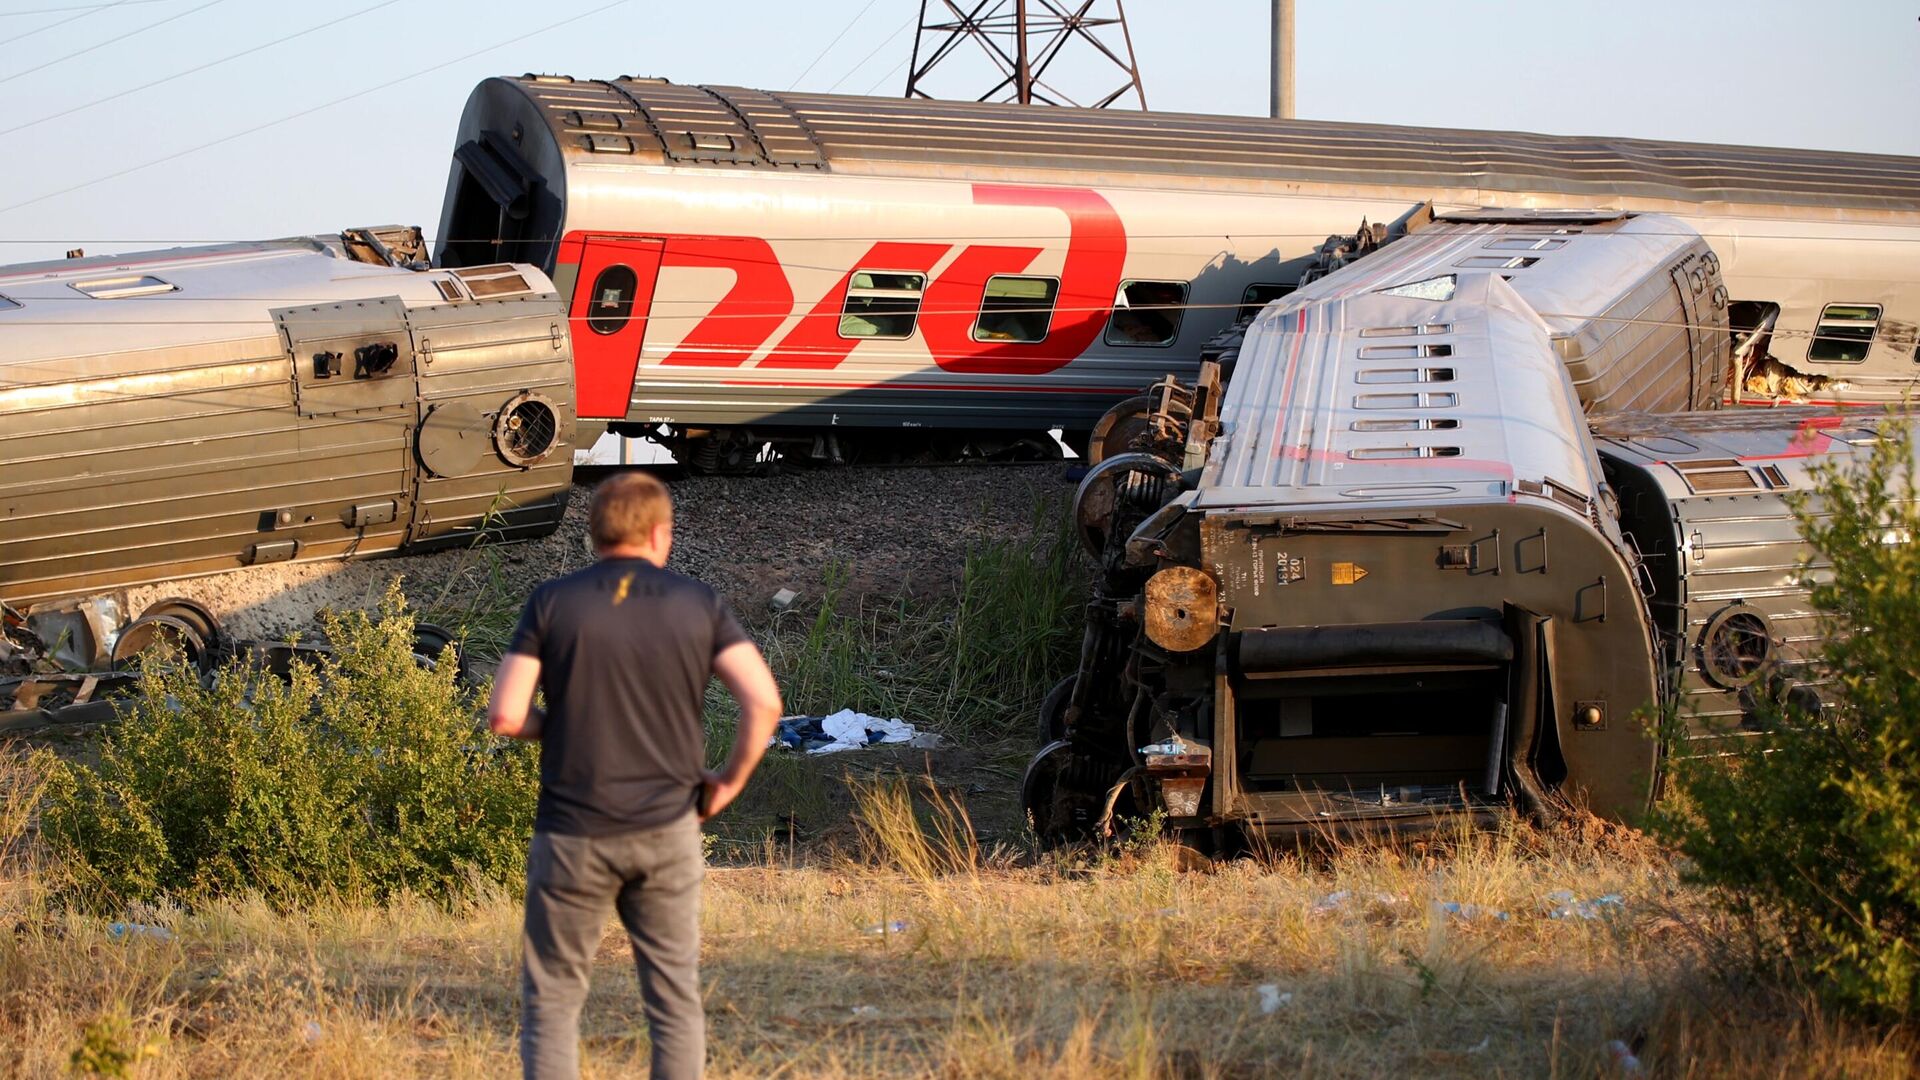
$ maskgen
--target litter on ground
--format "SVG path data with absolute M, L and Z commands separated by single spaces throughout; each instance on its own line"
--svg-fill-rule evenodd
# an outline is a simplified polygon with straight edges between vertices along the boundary
M 1269 1015 L 1290 1004 L 1293 997 L 1292 992 L 1282 992 L 1276 984 L 1263 984 L 1256 987 L 1259 998 L 1260 1008 L 1263 1015 Z
M 1578 900 L 1570 890 L 1557 890 L 1543 898 L 1548 918 L 1593 920 L 1619 913 L 1625 906 L 1623 897 L 1618 894 L 1608 894 L 1588 900 Z
M 793 716 L 782 718 L 769 746 L 781 745 L 810 754 L 826 754 L 858 749 L 877 744 L 903 744 L 917 748 L 936 749 L 942 745 L 939 735 L 915 730 L 914 726 L 898 718 L 879 718 L 850 709 L 844 709 L 828 716 Z
M 1435 908 L 1446 914 L 1467 921 L 1476 921 L 1484 918 L 1496 921 L 1508 921 L 1510 917 L 1507 912 L 1474 904 L 1448 901 L 1436 903 Z
M 117 940 L 141 937 L 159 941 L 171 941 L 174 935 L 171 931 L 163 927 L 148 924 L 121 922 L 113 922 L 108 925 L 107 930 L 110 937 Z

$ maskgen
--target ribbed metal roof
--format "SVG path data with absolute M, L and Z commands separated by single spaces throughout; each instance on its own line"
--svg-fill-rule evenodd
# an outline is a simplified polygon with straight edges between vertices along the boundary
M 1140 176 L 1214 177 L 1309 183 L 1370 183 L 1508 192 L 1559 192 L 1604 203 L 1624 198 L 1920 210 L 1920 158 L 1824 151 L 1261 118 L 883 98 L 682 86 L 642 78 L 593 83 L 545 77 L 515 80 L 531 95 L 549 100 L 601 94 L 645 113 L 651 130 L 635 138 L 639 157 L 736 165 L 866 167 L 896 165 L 1003 171 L 1009 167 Z M 748 145 L 707 158 L 687 137 L 708 127 Z M 555 108 L 549 115 L 562 139 L 582 134 Z

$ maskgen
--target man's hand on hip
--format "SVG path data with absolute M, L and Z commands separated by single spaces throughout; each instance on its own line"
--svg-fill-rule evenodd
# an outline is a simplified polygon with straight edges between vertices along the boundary
M 699 817 L 702 822 L 709 820 L 726 808 L 744 790 L 745 780 L 730 780 L 720 773 L 709 770 L 703 772 L 702 789 L 699 804 Z

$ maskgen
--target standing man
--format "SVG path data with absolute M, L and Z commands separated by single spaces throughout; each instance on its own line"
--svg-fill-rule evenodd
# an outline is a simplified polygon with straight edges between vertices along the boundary
M 664 569 L 672 541 L 672 507 L 665 485 L 643 473 L 620 473 L 600 483 L 592 497 L 588 530 L 599 560 L 587 569 L 544 583 L 530 596 L 494 684 L 488 719 L 496 735 L 541 741 L 541 787 L 527 868 L 520 1047 L 526 1078 L 577 1077 L 579 1017 L 609 907 L 617 909 L 634 951 L 652 1043 L 652 1076 L 661 1080 L 699 1077 L 705 1058 L 704 1016 L 697 971 L 699 895 L 704 863 L 698 826 L 736 798 L 764 752 L 781 710 L 778 688 L 762 656 L 713 588 Z M 721 773 L 704 772 L 703 699 L 708 680 L 717 674 L 740 705 L 741 717 L 730 755 Z M 536 686 L 545 692 L 545 714 L 531 706 Z

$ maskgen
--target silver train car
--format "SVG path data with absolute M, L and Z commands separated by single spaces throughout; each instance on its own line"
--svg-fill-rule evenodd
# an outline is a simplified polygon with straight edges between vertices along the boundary
M 1804 668 L 1820 641 L 1796 571 L 1802 549 L 1782 499 L 1809 486 L 1811 463 L 1857 452 L 1872 436 L 1872 418 L 1829 410 L 1749 410 L 1668 416 L 1626 413 L 1597 417 L 1593 434 L 1554 326 L 1497 267 L 1393 274 L 1391 248 L 1265 310 L 1250 329 L 1228 386 L 1210 364 L 1192 387 L 1169 380 L 1153 395 L 1154 417 L 1133 444 L 1091 468 L 1075 499 L 1076 523 L 1099 563 L 1079 672 L 1051 694 L 1040 721 L 1048 743 L 1027 769 L 1022 798 L 1042 834 L 1063 838 L 1110 829 L 1116 814 L 1164 810 L 1172 827 L 1223 845 L 1236 833 L 1382 827 L 1573 802 L 1618 819 L 1644 811 L 1660 784 L 1661 747 L 1641 714 L 1674 703 L 1703 740 L 1737 737 L 1758 693 L 1820 695 Z M 1599 378 L 1642 367 L 1645 339 L 1625 321 L 1590 342 L 1590 353 L 1614 358 Z M 1665 259 L 1652 258 L 1621 289 L 1668 277 Z
M 460 121 L 435 252 L 444 266 L 526 262 L 551 272 L 576 321 L 581 413 L 714 464 L 769 439 L 812 450 L 934 429 L 1059 427 L 1083 435 L 1107 407 L 1170 371 L 1191 380 L 1203 345 L 1237 318 L 1296 287 L 1321 241 L 1358 221 L 1399 222 L 1429 202 L 1444 212 L 1494 205 L 1672 215 L 1718 252 L 1743 366 L 1724 390 L 1734 400 L 1856 402 L 1898 399 L 1912 383 L 1920 340 L 1920 158 L 1254 118 L 889 99 L 677 85 L 658 79 L 489 78 L 473 91 Z M 1530 251 L 1501 249 L 1513 259 L 1553 262 L 1551 237 Z
M 572 468 L 573 376 L 565 306 L 540 270 L 522 263 L 429 271 L 417 230 L 382 228 L 322 236 L 0 267 L 0 599 L 15 605 L 264 563 L 342 559 L 550 533 L 563 514 Z

